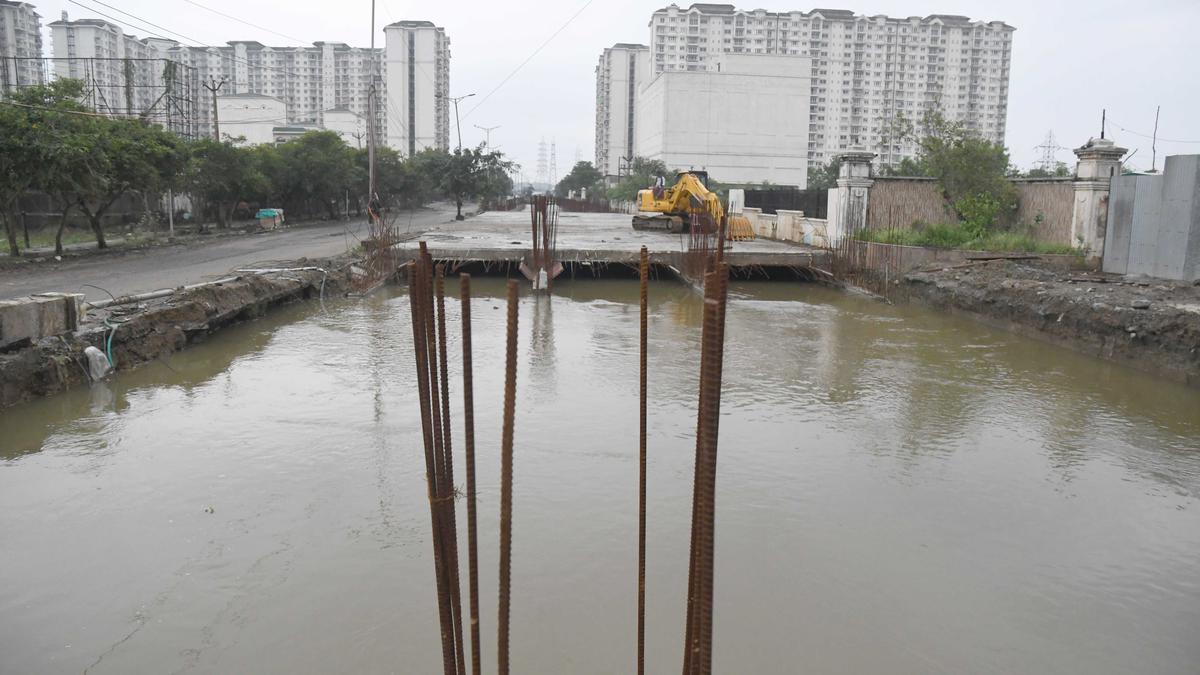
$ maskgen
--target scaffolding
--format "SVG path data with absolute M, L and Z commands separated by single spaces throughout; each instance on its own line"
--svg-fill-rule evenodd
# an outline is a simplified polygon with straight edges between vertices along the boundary
M 97 112 L 115 118 L 139 119 L 152 122 L 184 138 L 193 139 L 203 135 L 208 124 L 208 117 L 198 106 L 200 86 L 196 68 L 170 59 L 156 58 L 0 57 L 0 91 L 5 93 L 63 78 L 77 79 L 83 82 L 84 90 L 80 103 Z

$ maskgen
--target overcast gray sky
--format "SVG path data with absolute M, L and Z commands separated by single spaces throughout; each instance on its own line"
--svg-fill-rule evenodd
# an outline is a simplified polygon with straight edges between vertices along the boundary
M 1162 105 L 1158 142 L 1159 169 L 1166 154 L 1200 153 L 1200 42 L 1193 37 L 1200 20 L 1198 0 L 1149 0 L 1139 3 L 1093 0 L 1087 2 L 964 0 L 822 0 L 825 6 L 849 9 L 859 13 L 903 16 L 942 13 L 1005 21 L 1015 27 L 1006 142 L 1014 162 L 1026 168 L 1039 157 L 1036 148 L 1051 129 L 1062 147 L 1077 147 L 1099 132 L 1101 108 L 1108 108 L 1110 138 L 1136 152 L 1129 163 L 1138 169 L 1150 168 L 1150 135 L 1156 105 Z M 556 138 L 558 176 L 564 175 L 576 158 L 593 159 L 594 117 L 594 68 L 601 50 L 617 42 L 648 42 L 650 13 L 668 3 L 650 0 L 524 0 L 520 2 L 377 0 L 377 26 L 404 19 L 427 19 L 445 28 L 451 40 L 451 88 L 453 95 L 477 94 L 462 105 L 463 144 L 480 143 L 484 133 L 474 126 L 498 126 L 491 141 L 522 164 L 528 178 L 535 172 L 538 140 Z M 281 46 L 335 40 L 364 47 L 369 44 L 370 0 L 294 0 L 285 4 L 263 0 L 194 0 L 200 4 L 299 39 L 291 40 L 219 16 L 185 0 L 102 0 L 110 5 L 210 45 L 246 39 Z M 117 13 L 90 0 L 32 0 L 47 24 L 66 9 L 73 18 L 100 17 L 79 4 L 119 17 Z M 809 11 L 815 7 L 785 0 L 755 0 L 738 7 Z M 505 78 L 561 28 L 543 49 L 501 87 Z M 1056 155 L 1065 162 L 1075 159 L 1068 149 Z M 127 31 L 143 37 L 147 32 L 131 26 Z

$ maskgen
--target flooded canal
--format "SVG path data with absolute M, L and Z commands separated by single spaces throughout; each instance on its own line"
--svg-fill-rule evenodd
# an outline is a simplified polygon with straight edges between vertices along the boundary
M 734 283 L 729 306 L 718 481 L 714 660 L 719 673 L 1200 673 L 1200 393 L 964 320 L 912 307 L 892 307 L 813 286 Z M 207 673 L 440 672 L 440 648 L 407 298 L 397 291 L 364 301 L 290 307 L 159 363 L 118 375 L 117 381 L 0 412 L 0 673 Z M 637 283 L 591 280 L 562 285 L 553 301 L 522 298 L 515 464 L 512 660 L 514 672 L 606 674 L 634 671 L 637 549 Z M 679 672 L 682 651 L 701 308 L 698 295 L 664 281 L 651 287 L 647 672 Z M 500 280 L 475 280 L 474 331 L 485 673 L 494 668 L 500 411 L 504 310 Z

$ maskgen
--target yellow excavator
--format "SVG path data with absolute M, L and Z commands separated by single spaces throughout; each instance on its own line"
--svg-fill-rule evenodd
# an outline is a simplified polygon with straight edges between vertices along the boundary
M 692 214 L 698 212 L 711 217 L 711 227 L 719 223 L 726 214 L 718 196 L 707 188 L 708 176 L 706 171 L 689 170 L 678 172 L 674 186 L 639 190 L 637 199 L 638 213 L 633 216 L 632 227 L 636 230 L 658 230 L 672 233 L 689 232 L 692 226 Z M 740 216 L 730 216 L 727 221 L 727 240 L 754 240 L 754 233 L 747 218 Z

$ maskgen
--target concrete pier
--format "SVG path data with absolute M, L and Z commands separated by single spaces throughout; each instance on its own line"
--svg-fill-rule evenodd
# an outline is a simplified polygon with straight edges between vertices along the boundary
M 565 266 L 619 264 L 637 268 L 641 246 L 646 246 L 652 263 L 678 269 L 688 242 L 686 235 L 633 230 L 629 214 L 559 212 L 555 259 Z M 425 241 L 433 258 L 455 264 L 478 262 L 519 264 L 531 250 L 531 229 L 529 213 L 525 211 L 485 212 L 454 228 L 429 232 L 418 238 Z M 827 251 L 803 245 L 760 239 L 746 242 L 730 242 L 723 258 L 737 271 L 747 272 L 758 270 L 765 274 L 792 269 L 800 276 L 817 267 L 825 267 Z M 419 242 L 415 239 L 396 245 L 405 260 L 416 256 Z

